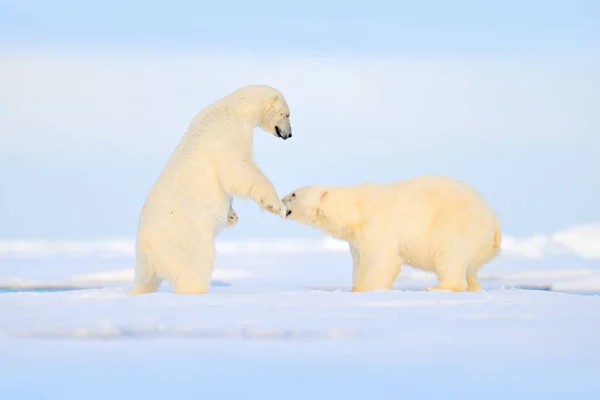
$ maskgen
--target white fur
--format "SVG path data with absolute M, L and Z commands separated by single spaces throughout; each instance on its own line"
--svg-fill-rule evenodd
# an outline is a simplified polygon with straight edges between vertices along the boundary
M 390 290 L 403 264 L 435 272 L 439 280 L 438 285 L 427 290 L 481 291 L 476 272 L 486 263 L 497 255 L 501 238 L 500 224 L 496 214 L 484 199 L 470 186 L 460 181 L 444 176 L 423 176 L 387 184 L 366 183 L 352 186 L 307 186 L 296 190 L 282 199 L 288 210 L 288 218 L 317 228 L 332 236 L 348 242 L 353 260 L 353 291 Z
M 141 294 L 155 292 L 163 279 L 171 283 L 175 293 L 202 294 L 209 290 L 213 267 L 215 237 L 223 227 L 237 224 L 237 216 L 232 207 L 233 197 L 250 198 L 266 210 L 284 217 L 285 209 L 272 184 L 263 174 L 252 159 L 253 128 L 258 127 L 283 139 L 291 138 L 291 130 L 288 105 L 280 91 L 265 85 L 251 85 L 239 89 L 223 97 L 199 112 L 190 125 L 149 194 L 140 216 L 136 245 L 135 282 L 129 294 Z

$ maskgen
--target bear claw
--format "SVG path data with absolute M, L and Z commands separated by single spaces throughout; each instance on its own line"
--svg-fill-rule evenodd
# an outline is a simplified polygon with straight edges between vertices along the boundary
M 267 211 L 271 212 L 280 216 L 284 217 L 286 213 L 287 209 L 284 205 L 280 205 L 279 207 L 276 207 L 271 204 L 265 204 L 265 201 L 261 199 L 261 203 Z
M 228 226 L 233 226 L 237 224 L 239 218 L 235 212 L 236 211 L 232 211 L 228 214 L 228 218 L 227 222 Z

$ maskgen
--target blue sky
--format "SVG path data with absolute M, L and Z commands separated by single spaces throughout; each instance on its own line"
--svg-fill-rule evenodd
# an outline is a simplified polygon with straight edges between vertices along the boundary
M 307 0 L 300 2 L 289 2 L 258 0 L 253 1 L 205 2 L 181 1 L 157 2 L 137 1 L 39 1 L 4 0 L 1 4 L 0 29 L 4 44 L 39 46 L 74 46 L 93 51 L 94 47 L 135 46 L 150 48 L 210 49 L 219 51 L 246 50 L 278 53 L 284 50 L 341 52 L 404 51 L 474 51 L 483 52 L 524 50 L 537 51 L 551 51 L 555 49 L 583 49 L 596 46 L 599 36 L 597 24 L 600 6 L 594 1 L 509 1 L 497 2 L 465 1 L 387 1 L 351 2 Z
M 366 180 L 389 181 L 426 173 L 445 173 L 473 183 L 499 211 L 506 232 L 517 235 L 548 233 L 573 225 L 599 221 L 600 123 L 596 114 L 600 106 L 600 25 L 598 2 L 479 2 L 369 2 L 367 7 L 341 2 L 253 2 L 201 3 L 171 1 L 160 6 L 140 2 L 1 1 L 0 8 L 0 138 L 0 237 L 61 239 L 130 236 L 135 233 L 138 213 L 147 191 L 194 114 L 217 97 L 246 83 L 267 82 L 283 90 L 290 104 L 295 136 L 284 143 L 257 131 L 255 150 L 258 162 L 282 195 L 298 186 L 311 183 L 351 184 Z M 247 201 L 236 202 L 241 224 L 222 233 L 226 237 L 316 236 L 317 232 L 266 214 Z

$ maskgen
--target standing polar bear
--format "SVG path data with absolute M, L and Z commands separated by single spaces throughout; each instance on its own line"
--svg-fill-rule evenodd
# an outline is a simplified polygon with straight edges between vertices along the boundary
M 251 85 L 239 89 L 223 97 L 199 112 L 195 117 L 151 190 L 141 211 L 136 242 L 136 262 L 134 284 L 128 293 L 133 295 L 155 292 L 163 279 L 174 285 L 174 293 L 187 294 L 202 294 L 208 292 L 213 269 L 215 237 L 223 227 L 236 225 L 238 217 L 232 207 L 233 197 L 250 198 L 266 210 L 284 217 L 286 210 L 271 182 L 265 177 L 253 160 L 253 128 L 258 127 L 284 140 L 292 137 L 289 106 L 281 92 L 267 85 Z
M 353 291 L 390 290 L 403 264 L 435 272 L 439 280 L 439 284 L 426 290 L 444 290 L 460 292 L 481 290 L 476 272 L 487 262 L 495 257 L 499 250 L 501 238 L 500 224 L 496 214 L 479 193 L 465 183 L 443 176 L 428 175 L 387 184 L 366 183 L 347 187 L 311 185 L 296 190 L 282 199 L 287 209 L 286 218 L 315 227 L 334 237 L 348 242 L 353 260 Z

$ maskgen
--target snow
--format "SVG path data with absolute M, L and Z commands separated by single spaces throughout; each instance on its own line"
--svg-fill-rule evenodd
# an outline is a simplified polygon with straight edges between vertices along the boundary
M 572 255 L 589 259 L 600 259 L 600 223 L 592 223 L 571 227 L 549 235 L 543 234 L 535 234 L 529 237 L 520 238 L 510 235 L 504 234 L 502 241 L 502 254 L 512 257 L 536 259 L 554 255 Z M 77 258 L 93 256 L 97 257 L 134 256 L 134 238 L 124 237 L 99 240 L 80 240 L 62 241 L 40 240 L 0 240 L 0 257 L 27 258 L 41 258 L 53 256 L 64 256 L 72 258 Z M 288 240 L 274 240 L 270 239 L 241 241 L 228 241 L 218 240 L 216 245 L 217 251 L 223 254 L 276 254 L 280 253 L 291 254 L 303 254 L 309 252 L 344 252 L 348 249 L 346 244 L 337 240 L 327 237 L 322 239 Z
M 504 399 L 509 398 L 600 399 L 597 377 L 600 372 L 600 336 L 600 290 L 600 263 L 593 255 L 594 241 L 568 245 L 580 253 L 550 252 L 538 257 L 505 254 L 481 270 L 484 293 L 423 292 L 423 288 L 434 282 L 433 275 L 405 267 L 392 292 L 351 293 L 351 259 L 346 246 L 330 239 L 325 240 L 231 242 L 219 245 L 211 293 L 201 296 L 172 295 L 167 284 L 159 293 L 132 297 L 125 295 L 133 276 L 133 254 L 114 242 L 62 242 L 60 247 L 48 242 L 43 246 L 0 247 L 0 286 L 13 291 L 0 294 L 0 399 L 94 399 L 121 398 L 309 399 L 366 398 Z M 54 292 L 34 292 L 26 289 L 54 287 Z
M 551 285 L 551 289 L 555 291 L 568 292 L 578 291 L 581 292 L 600 292 L 600 271 L 595 271 L 597 272 L 588 274 L 581 278 L 577 279 L 563 281 L 559 281 Z

